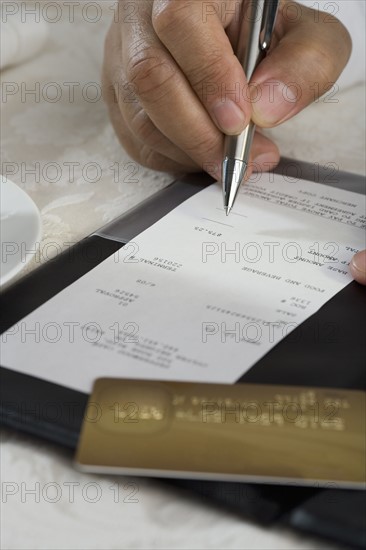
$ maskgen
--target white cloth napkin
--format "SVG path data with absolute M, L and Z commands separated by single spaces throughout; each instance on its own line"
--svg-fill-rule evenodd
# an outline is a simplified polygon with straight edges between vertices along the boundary
M 46 42 L 49 35 L 49 26 L 47 22 L 41 18 L 37 21 L 26 16 L 25 18 L 21 8 L 23 3 L 13 3 L 11 7 L 16 8 L 10 13 L 8 7 L 9 3 L 0 4 L 0 14 L 1 18 L 0 25 L 1 46 L 0 63 L 0 70 L 4 69 L 9 66 L 19 64 L 36 55 L 43 47 Z

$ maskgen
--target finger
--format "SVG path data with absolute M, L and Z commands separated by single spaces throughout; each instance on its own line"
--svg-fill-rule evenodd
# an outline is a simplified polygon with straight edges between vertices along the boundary
M 168 158 L 164 155 L 145 144 L 128 131 L 128 126 L 121 112 L 116 98 L 114 86 L 111 85 L 106 74 L 103 74 L 103 92 L 110 111 L 110 116 L 116 133 L 120 141 L 131 157 L 137 160 L 144 165 L 154 169 L 169 171 L 175 173 L 182 173 L 186 171 L 193 172 L 197 171 L 197 165 L 184 162 L 171 163 Z M 279 152 L 277 146 L 270 140 L 258 132 L 256 132 L 253 143 L 250 162 L 248 167 L 247 178 L 254 171 L 256 172 L 267 171 L 273 168 L 279 161 Z M 221 176 L 221 162 L 217 163 L 206 162 L 202 168 L 216 179 L 220 180 Z
M 177 174 L 182 174 L 188 171 L 197 171 L 196 166 L 188 167 L 177 162 L 156 151 L 149 146 L 135 138 L 131 133 L 122 115 L 115 97 L 108 98 L 108 95 L 114 87 L 109 85 L 104 87 L 104 93 L 108 106 L 111 121 L 118 139 L 130 157 L 138 162 L 142 165 L 152 169 Z
M 224 0 L 219 4 L 215 5 L 205 0 L 155 0 L 152 15 L 153 26 L 159 38 L 175 60 L 187 78 L 192 88 L 216 125 L 224 133 L 230 135 L 238 134 L 243 131 L 250 119 L 251 109 L 247 93 L 247 84 L 243 69 L 235 55 L 228 37 L 224 29 L 223 18 L 227 25 L 232 18 L 239 15 L 240 1 Z
M 250 164 L 249 162 L 247 177 L 249 177 L 252 172 L 267 172 L 273 169 L 278 163 L 280 159 L 280 154 L 277 145 L 261 133 L 257 131 L 254 137 L 251 153 Z
M 366 250 L 357 253 L 352 259 L 350 266 L 350 270 L 352 275 L 356 281 L 366 286 Z
M 280 6 L 276 26 L 276 39 L 277 43 L 256 70 L 250 84 L 252 103 L 252 117 L 255 123 L 262 127 L 273 127 L 292 117 L 332 87 L 347 63 L 351 50 L 351 40 L 345 27 L 335 18 L 327 14 L 301 6 L 289 0 L 283 0 Z
M 138 23 L 132 23 L 124 27 L 121 34 L 122 44 L 122 64 L 126 74 L 127 82 L 134 86 L 137 98 L 153 123 L 168 140 L 174 144 L 193 160 L 200 168 L 206 162 L 221 162 L 223 151 L 223 135 L 213 122 L 176 62 L 158 38 L 154 30 L 148 22 L 148 14 L 149 4 L 142 3 L 140 12 L 145 9 L 143 21 L 145 17 L 147 22 L 144 26 L 140 18 Z
M 153 123 L 143 107 L 138 101 L 127 101 L 119 94 L 118 100 L 119 108 L 128 128 L 134 137 L 139 141 L 162 155 L 167 157 L 190 170 L 197 170 L 198 166 L 193 160 L 166 137 L 162 133 Z
M 121 61 L 121 52 L 122 48 L 120 28 L 116 23 L 111 28 L 107 36 L 102 79 L 103 95 L 109 108 L 111 120 L 121 143 L 133 158 L 140 158 L 142 164 L 147 165 L 148 158 L 154 160 L 154 167 L 161 169 L 175 168 L 175 164 L 169 164 L 165 157 L 169 158 L 179 165 L 181 171 L 197 171 L 197 166 L 193 161 L 166 138 L 159 131 L 153 124 L 138 102 L 129 83 L 124 82 L 124 71 Z M 158 152 L 161 156 L 153 155 L 152 151 Z

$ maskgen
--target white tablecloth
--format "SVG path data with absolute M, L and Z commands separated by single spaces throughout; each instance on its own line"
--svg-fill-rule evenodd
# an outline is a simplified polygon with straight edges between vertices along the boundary
M 43 225 L 41 252 L 25 270 L 32 269 L 58 251 L 83 237 L 172 181 L 171 176 L 154 172 L 133 164 L 117 142 L 99 93 L 100 72 L 104 37 L 113 13 L 106 2 L 99 21 L 92 23 L 93 10 L 87 14 L 75 9 L 75 22 L 70 22 L 65 5 L 61 2 L 62 18 L 51 25 L 51 35 L 43 52 L 31 61 L 3 72 L 2 79 L 7 86 L 2 105 L 2 171 L 29 193 L 41 210 Z M 131 487 L 126 486 L 130 479 L 87 475 L 74 470 L 70 453 L 53 445 L 3 429 L 1 450 L 2 500 L 1 549 L 59 549 L 187 548 L 307 549 L 334 548 L 334 544 L 327 544 L 277 528 L 265 530 L 228 512 L 203 503 L 189 494 L 163 486 L 157 481 L 135 479 L 137 502 L 130 502 Z M 365 87 L 360 85 L 319 100 L 294 120 L 270 132 L 277 141 L 283 155 L 322 164 L 335 163 L 339 169 L 365 173 L 365 141 L 364 124 Z M 111 489 L 112 484 L 119 485 L 119 499 L 116 499 L 116 485 Z M 4 489 L 14 493 L 5 499 Z M 35 494 L 27 493 L 34 488 Z

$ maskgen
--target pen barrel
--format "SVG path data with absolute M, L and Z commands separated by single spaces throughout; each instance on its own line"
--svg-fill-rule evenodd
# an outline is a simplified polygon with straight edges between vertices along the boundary
M 242 19 L 236 51 L 236 55 L 243 68 L 248 84 L 256 68 L 265 56 L 268 50 L 275 23 L 278 6 L 278 0 L 252 0 L 242 4 Z M 255 125 L 251 120 L 245 130 L 239 136 L 226 136 L 224 146 L 224 158 L 222 166 L 222 174 L 224 207 L 228 215 L 233 205 L 239 188 L 245 178 L 249 162 L 249 156 L 255 132 Z M 249 93 L 246 89 L 247 98 L 249 101 Z
M 261 40 L 264 22 L 266 18 L 265 15 L 267 12 L 266 5 L 269 5 L 266 0 L 256 0 L 244 4 L 242 20 L 236 51 L 236 55 L 242 66 L 248 82 L 250 81 L 255 69 L 265 55 L 266 49 L 262 47 Z
M 224 147 L 225 153 L 225 158 L 238 159 L 248 159 L 254 136 L 255 130 L 255 125 L 251 120 L 250 122 L 243 132 L 234 139 L 232 139 L 232 136 L 225 136 L 225 143 Z
M 268 7 L 272 0 L 257 0 L 243 4 L 242 22 L 237 45 L 237 56 L 243 68 L 248 82 L 257 66 L 266 55 L 266 49 L 262 49 L 261 42 L 263 35 L 263 30 L 267 20 Z M 255 131 L 255 126 L 251 121 L 244 131 L 238 136 L 225 136 L 224 154 L 224 158 L 235 159 L 248 159 Z

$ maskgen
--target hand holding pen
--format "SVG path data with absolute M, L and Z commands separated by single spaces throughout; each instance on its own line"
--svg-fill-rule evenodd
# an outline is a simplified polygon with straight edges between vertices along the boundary
M 225 135 L 237 136 L 242 133 L 251 121 L 258 127 L 271 128 L 293 117 L 326 92 L 338 78 L 348 60 L 351 50 L 351 41 L 348 31 L 330 12 L 326 13 L 302 6 L 291 0 L 280 0 L 270 54 L 260 62 L 249 81 L 235 53 L 242 21 L 240 15 L 247 4 L 253 4 L 256 0 L 152 0 L 120 0 L 106 41 L 103 71 L 103 92 L 117 136 L 128 153 L 139 163 L 150 168 L 177 174 L 204 170 L 220 181 L 223 156 Z M 277 145 L 256 131 L 252 143 L 246 177 L 250 175 L 253 166 L 259 171 L 269 171 L 280 160 Z M 360 252 L 355 259 L 358 267 L 350 268 L 354 277 L 366 285 L 366 253 Z
M 241 14 L 253 0 L 222 0 L 121 0 L 106 41 L 103 80 L 105 97 L 108 104 L 112 121 L 119 139 L 130 155 L 140 163 L 151 168 L 176 173 L 205 170 L 220 180 L 224 148 L 224 135 L 239 135 L 252 120 L 258 127 L 273 127 L 295 115 L 325 92 L 338 77 L 347 62 L 351 49 L 350 37 L 344 26 L 330 14 L 307 8 L 289 0 L 280 1 L 270 53 L 258 66 L 252 76 L 251 87 L 235 52 L 242 23 Z M 278 162 L 279 154 L 276 145 L 263 135 L 255 133 L 249 161 L 262 171 L 270 169 Z

